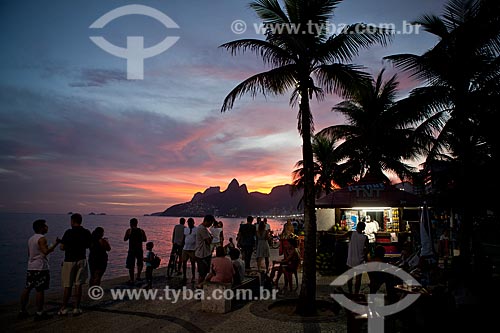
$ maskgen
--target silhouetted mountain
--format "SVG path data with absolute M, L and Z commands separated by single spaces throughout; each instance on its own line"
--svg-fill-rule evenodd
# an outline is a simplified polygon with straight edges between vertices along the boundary
M 219 187 L 209 187 L 203 193 L 197 192 L 189 202 L 174 205 L 161 212 L 150 214 L 158 216 L 203 216 L 207 214 L 212 214 L 220 216 L 244 217 L 248 215 L 267 215 L 290 214 L 297 213 L 297 205 L 303 193 L 298 193 L 293 196 L 290 193 L 290 185 L 282 185 L 274 187 L 269 194 L 257 192 L 249 193 L 245 184 L 241 185 L 234 178 L 229 184 L 226 190 L 221 192 Z

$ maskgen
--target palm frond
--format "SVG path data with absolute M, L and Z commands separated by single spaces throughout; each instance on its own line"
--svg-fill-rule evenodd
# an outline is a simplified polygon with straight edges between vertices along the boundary
M 348 62 L 358 55 L 360 50 L 378 44 L 385 46 L 393 40 L 393 32 L 386 28 L 375 28 L 362 23 L 358 23 L 346 26 L 342 32 L 336 35 L 332 35 L 324 44 L 319 47 L 317 56 L 323 63 L 334 62 Z
M 318 84 L 323 88 L 326 93 L 335 93 L 343 97 L 349 97 L 356 93 L 360 84 L 369 84 L 370 77 L 367 73 L 362 71 L 363 67 L 358 65 L 334 63 L 335 64 L 321 64 L 314 69 L 314 73 L 317 78 Z
M 444 8 L 443 18 L 446 25 L 449 30 L 455 29 L 464 23 L 468 21 L 477 16 L 480 7 L 479 4 L 482 0 L 448 0 L 448 1 Z
M 419 80 L 424 80 L 433 78 L 434 74 L 427 65 L 426 67 L 422 57 L 422 56 L 411 54 L 397 54 L 384 57 L 383 59 L 387 60 L 393 64 L 397 68 L 403 71 L 409 72 L 411 77 L 413 77 Z
M 411 23 L 413 24 L 422 26 L 424 30 L 439 37 L 444 38 L 448 35 L 448 29 L 444 21 L 440 17 L 435 15 L 425 14 L 418 19 Z
M 304 24 L 307 24 L 308 22 L 312 22 L 320 24 L 325 23 L 331 18 L 332 14 L 337 6 L 343 0 L 313 0 L 307 1 L 285 0 L 285 6 L 287 13 L 290 18 L 292 22 Z
M 289 20 L 287 16 L 283 11 L 278 0 L 255 0 L 250 3 L 249 7 L 255 11 L 259 17 L 263 20 L 265 24 L 278 24 L 289 23 Z
M 265 97 L 268 92 L 277 95 L 282 94 L 289 89 L 295 86 L 294 65 L 288 65 L 277 68 L 252 76 L 236 86 L 226 97 L 221 108 L 221 112 L 224 112 L 232 108 L 236 99 L 239 98 L 248 93 L 254 98 L 260 91 Z
M 233 41 L 219 45 L 220 48 L 224 48 L 229 51 L 233 56 L 238 54 L 238 52 L 243 52 L 250 51 L 257 55 L 261 57 L 265 64 L 270 64 L 277 67 L 286 65 L 290 64 L 294 62 L 293 56 L 288 53 L 283 49 L 267 41 L 254 39 L 243 39 L 239 40 Z

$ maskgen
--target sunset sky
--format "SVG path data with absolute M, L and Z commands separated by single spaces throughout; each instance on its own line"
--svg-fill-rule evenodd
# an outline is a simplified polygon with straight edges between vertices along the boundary
M 235 108 L 226 113 L 219 112 L 225 96 L 242 80 L 268 68 L 253 54 L 234 57 L 219 47 L 223 43 L 242 38 L 265 38 L 255 32 L 253 25 L 260 22 L 245 0 L 127 1 L 104 1 L 0 0 L 1 51 L 0 56 L 0 211 L 7 212 L 82 213 L 141 214 L 162 211 L 173 204 L 189 201 L 193 194 L 210 186 L 220 186 L 223 191 L 234 177 L 251 191 L 269 192 L 272 187 L 290 183 L 294 164 L 301 159 L 301 139 L 297 130 L 297 111 L 288 105 L 289 95 L 252 98 L 248 95 L 235 103 Z M 332 23 L 345 24 L 360 22 L 377 24 L 394 23 L 398 29 L 425 13 L 440 14 L 444 0 L 346 0 L 338 6 Z M 88 37 L 100 35 L 113 44 L 124 47 L 128 36 L 144 36 L 145 47 L 155 45 L 167 36 L 178 36 L 179 40 L 165 52 L 144 61 L 144 80 L 127 80 L 127 60 L 107 53 L 92 42 Z M 384 56 L 396 53 L 421 53 L 433 46 L 436 40 L 421 30 L 419 34 L 397 35 L 389 47 L 374 47 L 361 53 L 355 62 L 365 66 L 372 75 L 386 66 L 388 73 L 394 73 L 391 65 L 382 61 Z M 142 4 L 159 10 L 176 22 L 179 28 L 167 28 L 152 17 L 129 15 L 116 19 L 100 30 L 88 28 L 99 17 L 113 9 L 129 4 Z M 329 110 L 340 100 L 330 95 L 324 102 L 311 104 L 317 130 L 344 121 Z M 401 97 L 420 83 L 401 75 Z M 248 26 L 243 35 L 232 32 L 231 23 L 242 19 Z

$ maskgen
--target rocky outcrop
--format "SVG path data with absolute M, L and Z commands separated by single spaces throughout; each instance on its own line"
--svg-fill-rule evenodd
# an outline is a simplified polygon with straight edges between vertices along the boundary
M 217 216 L 240 217 L 244 217 L 248 215 L 268 215 L 293 214 L 298 212 L 297 207 L 299 201 L 302 195 L 300 192 L 292 196 L 290 189 L 291 185 L 282 185 L 274 187 L 269 194 L 257 192 L 249 193 L 245 184 L 240 185 L 235 178 L 229 184 L 226 190 L 220 192 L 220 187 L 209 187 L 203 193 L 197 192 L 189 202 L 174 205 L 161 212 L 151 214 L 151 215 L 168 216 L 203 216 L 207 214 L 212 214 Z

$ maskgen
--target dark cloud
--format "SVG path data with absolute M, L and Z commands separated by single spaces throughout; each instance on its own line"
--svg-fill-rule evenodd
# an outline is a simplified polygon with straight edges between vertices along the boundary
M 127 82 L 126 73 L 125 71 L 112 70 L 100 69 L 83 69 L 81 72 L 79 77 L 76 82 L 70 82 L 68 86 L 75 87 L 100 87 L 114 82 L 118 82 L 123 81 Z

